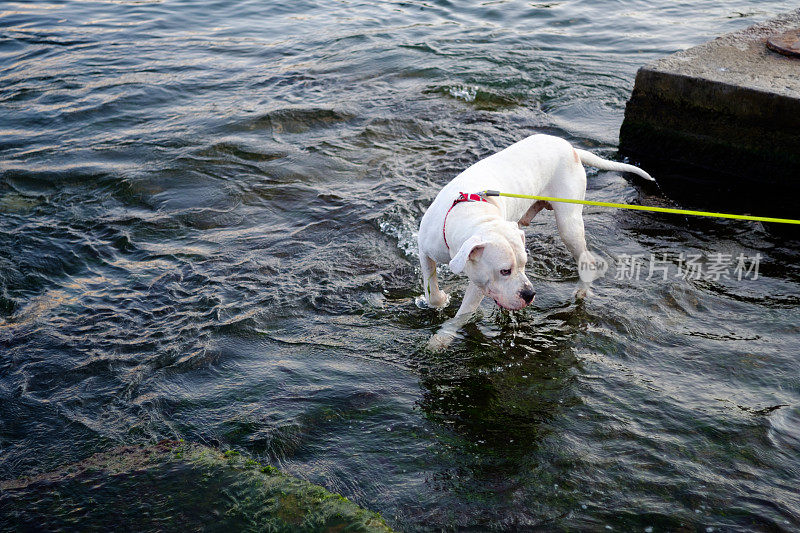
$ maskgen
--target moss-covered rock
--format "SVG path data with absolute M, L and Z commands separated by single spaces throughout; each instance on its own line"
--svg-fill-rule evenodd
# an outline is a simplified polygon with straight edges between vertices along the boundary
M 98 530 L 150 531 L 181 530 L 280 531 L 391 531 L 379 515 L 361 508 L 340 495 L 328 492 L 324 488 L 281 473 L 275 468 L 262 465 L 235 452 L 223 453 L 204 446 L 166 441 L 154 446 L 129 446 L 119 447 L 49 473 L 0 483 L 0 529 L 9 531 Z

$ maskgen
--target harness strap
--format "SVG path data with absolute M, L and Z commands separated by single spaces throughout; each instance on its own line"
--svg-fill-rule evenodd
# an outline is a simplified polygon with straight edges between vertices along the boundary
M 473 202 L 478 201 L 485 202 L 489 203 L 484 197 L 479 194 L 475 193 L 469 193 L 459 192 L 459 197 L 455 199 L 453 203 L 447 212 L 444 218 L 443 229 L 443 236 L 445 244 L 449 251 L 449 245 L 446 238 L 446 226 L 447 218 L 451 210 L 458 204 L 464 202 Z

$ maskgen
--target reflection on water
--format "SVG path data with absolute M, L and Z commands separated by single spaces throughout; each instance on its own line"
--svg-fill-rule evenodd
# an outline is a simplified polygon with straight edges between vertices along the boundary
M 447 353 L 424 352 L 425 341 L 458 306 L 465 283 L 445 270 L 441 278 L 454 303 L 442 313 L 414 305 L 420 291 L 414 242 L 418 220 L 440 187 L 466 166 L 534 132 L 553 133 L 606 157 L 613 157 L 623 109 L 639 64 L 791 8 L 787 3 L 676 4 L 581 2 L 266 3 L 228 0 L 188 6 L 171 2 L 11 3 L 0 16 L 0 212 L 0 479 L 45 471 L 115 446 L 179 438 L 243 452 L 346 496 L 402 530 L 460 527 L 471 529 L 790 529 L 800 525 L 796 462 L 798 406 L 798 242 L 743 222 L 700 220 L 586 208 L 588 245 L 605 259 L 651 254 L 761 254 L 760 279 L 601 279 L 586 302 L 574 302 L 577 273 L 556 232 L 551 213 L 540 214 L 528 229 L 529 273 L 537 288 L 536 305 L 511 315 L 486 303 Z M 632 184 L 617 174 L 588 170 L 590 199 L 670 205 L 660 191 Z

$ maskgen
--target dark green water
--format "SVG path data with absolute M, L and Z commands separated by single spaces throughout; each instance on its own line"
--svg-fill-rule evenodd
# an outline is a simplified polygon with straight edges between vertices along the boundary
M 435 355 L 422 350 L 428 337 L 457 307 L 465 280 L 444 273 L 444 288 L 456 296 L 445 314 L 414 306 L 420 288 L 413 242 L 418 220 L 441 186 L 471 163 L 534 132 L 553 133 L 610 158 L 637 67 L 654 58 L 787 11 L 791 2 L 447 2 L 5 2 L 0 13 L 0 480 L 51 469 L 113 446 L 179 438 L 242 452 L 349 498 L 401 530 L 559 528 L 582 530 L 792 530 L 800 528 L 800 312 L 800 245 L 748 223 L 688 219 L 586 208 L 589 247 L 610 259 L 641 253 L 646 272 L 651 254 L 699 254 L 706 266 L 717 253 L 761 257 L 759 279 L 681 279 L 616 279 L 612 274 L 595 284 L 595 295 L 579 305 L 572 297 L 578 275 L 549 214 L 539 215 L 528 232 L 529 274 L 537 291 L 535 306 L 510 315 L 489 304 L 448 351 Z M 615 173 L 590 171 L 589 198 L 605 201 L 667 202 L 656 191 L 640 190 Z

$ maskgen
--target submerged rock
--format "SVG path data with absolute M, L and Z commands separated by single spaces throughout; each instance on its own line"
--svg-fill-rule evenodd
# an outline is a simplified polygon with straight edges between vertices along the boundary
M 154 446 L 123 446 L 93 456 L 85 460 L 44 474 L 0 483 L 0 531 L 102 530 L 149 531 L 179 530 L 354 531 L 391 531 L 379 515 L 361 508 L 340 495 L 328 492 L 324 488 L 290 476 L 233 452 L 223 453 L 204 446 L 167 441 Z

